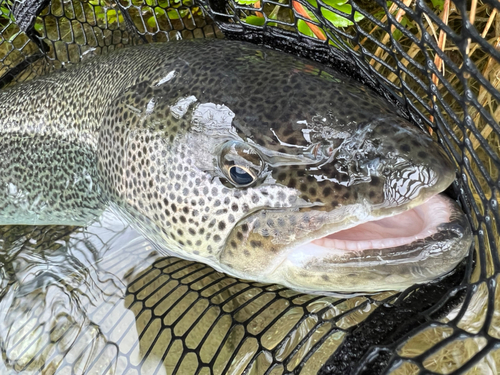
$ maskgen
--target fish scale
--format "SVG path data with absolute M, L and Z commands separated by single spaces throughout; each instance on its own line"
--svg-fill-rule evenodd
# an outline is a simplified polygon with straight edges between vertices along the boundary
M 196 40 L 129 48 L 0 92 L 0 128 L 2 149 L 8 149 L 0 161 L 3 172 L 2 185 L 14 187 L 1 192 L 0 223 L 85 225 L 94 221 L 111 201 L 160 249 L 209 264 L 215 268 L 243 278 L 280 283 L 297 289 L 315 291 L 370 291 L 398 288 L 429 280 L 451 270 L 467 253 L 470 242 L 470 228 L 455 204 L 449 201 L 450 218 L 432 238 L 398 247 L 357 253 L 318 255 L 308 250 L 290 259 L 295 247 L 368 221 L 403 213 L 429 200 L 452 182 L 455 171 L 436 142 L 399 116 L 397 110 L 361 84 L 317 64 L 282 53 L 239 42 L 215 40 Z M 236 165 L 243 174 L 249 167 L 258 171 L 254 182 L 244 186 L 232 180 Z M 20 164 L 31 164 L 33 173 L 16 176 L 11 169 Z M 23 192 L 24 203 L 12 198 L 14 190 Z M 370 273 L 364 264 L 380 259 Z M 68 149 L 61 145 L 70 145 L 76 156 L 68 159 Z M 36 147 L 30 147 L 19 139 L 34 140 Z M 436 244 L 442 251 L 429 253 Z

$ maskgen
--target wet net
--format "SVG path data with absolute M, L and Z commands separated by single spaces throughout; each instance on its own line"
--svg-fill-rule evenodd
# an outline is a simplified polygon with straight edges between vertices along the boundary
M 1 229 L 2 303 L 9 297 L 7 314 L 2 321 L 7 325 L 11 311 L 25 311 L 25 315 L 1 338 L 4 372 L 82 373 L 211 374 L 425 374 L 495 374 L 500 372 L 500 289 L 498 285 L 500 229 L 499 199 L 500 179 L 500 1 L 433 1 L 257 0 L 154 0 L 28 1 L 0 0 L 0 87 L 8 86 L 122 46 L 183 38 L 224 37 L 258 43 L 316 60 L 351 75 L 396 104 L 409 119 L 436 137 L 458 168 L 458 177 L 447 193 L 458 199 L 469 218 L 475 237 L 474 251 L 455 272 L 438 282 L 413 288 L 399 294 L 389 292 L 367 297 L 339 298 L 304 295 L 280 287 L 238 281 L 197 263 L 155 255 L 151 248 L 139 240 L 121 252 L 133 255 L 149 266 L 130 272 L 133 256 L 121 260 L 108 256 L 115 237 L 111 234 L 104 240 L 98 226 L 84 230 L 64 227 L 25 228 L 8 226 Z M 63 252 L 76 261 L 63 264 L 73 282 L 51 278 L 19 260 L 38 258 L 62 268 L 58 256 Z M 59 312 L 68 324 L 53 322 L 40 313 L 48 309 L 56 312 L 54 296 L 63 293 L 67 309 Z M 28 275 L 39 284 L 27 285 Z M 26 309 L 27 303 L 40 309 Z M 47 297 L 52 286 L 52 301 Z

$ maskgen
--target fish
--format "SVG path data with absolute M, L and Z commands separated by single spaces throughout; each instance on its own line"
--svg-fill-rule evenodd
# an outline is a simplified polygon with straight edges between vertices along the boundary
M 0 91 L 0 225 L 90 225 L 106 207 L 114 207 L 163 252 L 204 263 L 231 276 L 260 282 L 281 284 L 296 290 L 315 293 L 402 290 L 412 285 L 428 282 L 449 273 L 469 252 L 473 238 L 467 218 L 455 201 L 441 193 L 455 180 L 455 168 L 440 145 L 418 127 L 406 120 L 397 108 L 364 85 L 328 67 L 292 55 L 243 42 L 213 39 L 178 41 L 125 48 Z

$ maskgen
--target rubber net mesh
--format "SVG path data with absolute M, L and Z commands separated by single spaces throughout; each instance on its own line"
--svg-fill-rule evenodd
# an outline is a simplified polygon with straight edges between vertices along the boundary
M 475 249 L 456 271 L 439 282 L 413 288 L 405 292 L 341 298 L 304 295 L 279 286 L 244 282 L 221 274 L 204 265 L 157 254 L 147 242 L 111 214 L 89 228 L 49 227 L 0 227 L 1 298 L 0 337 L 2 356 L 1 373 L 196 374 L 329 374 L 412 374 L 435 373 L 500 374 L 500 291 L 498 275 L 500 160 L 500 3 L 496 1 L 431 1 L 261 0 L 215 1 L 155 0 L 28 1 L 0 0 L 0 87 L 17 83 L 98 54 L 127 45 L 183 38 L 222 37 L 252 41 L 314 59 L 356 77 L 399 106 L 407 117 L 437 138 L 459 169 L 458 179 L 448 193 L 460 200 L 475 232 Z M 117 239 L 128 238 L 127 246 Z

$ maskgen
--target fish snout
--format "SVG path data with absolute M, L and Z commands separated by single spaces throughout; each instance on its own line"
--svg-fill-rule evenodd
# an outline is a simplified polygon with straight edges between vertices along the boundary
M 383 161 L 379 169 L 381 176 L 385 181 L 383 188 L 384 192 L 384 207 L 393 207 L 407 205 L 413 207 L 429 199 L 433 196 L 445 190 L 455 180 L 455 166 L 450 160 L 440 145 L 429 136 L 423 133 L 418 129 L 408 124 L 405 128 L 400 127 L 390 139 L 378 138 L 383 146 L 378 150 Z M 380 129 L 376 129 L 374 133 L 380 133 Z
M 384 194 L 384 207 L 393 207 L 402 206 L 410 204 L 412 207 L 425 201 L 446 189 L 453 181 L 455 177 L 454 168 L 444 158 L 443 161 L 433 164 L 420 164 L 406 160 L 401 163 L 397 163 L 389 168 L 389 171 L 385 173 Z

